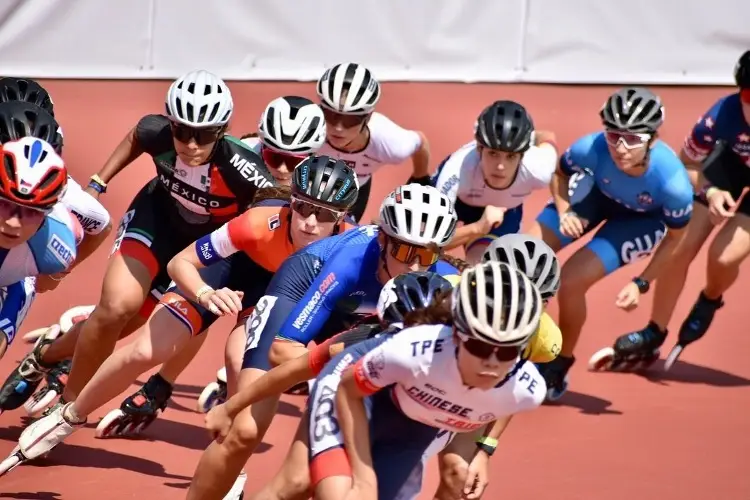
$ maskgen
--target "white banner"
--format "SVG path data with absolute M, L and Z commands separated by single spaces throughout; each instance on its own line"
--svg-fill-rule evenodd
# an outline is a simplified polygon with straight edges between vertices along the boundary
M 365 64 L 382 80 L 479 82 L 731 84 L 733 66 L 742 52 L 750 48 L 750 30 L 744 17 L 748 0 L 717 0 L 699 3 L 680 0 L 631 0 L 625 3 L 588 0 L 379 0 L 219 0 L 3 0 L 0 4 L 0 74 L 44 78 L 173 78 L 195 68 L 208 69 L 229 80 L 316 80 L 325 68 L 338 62 L 353 61 Z

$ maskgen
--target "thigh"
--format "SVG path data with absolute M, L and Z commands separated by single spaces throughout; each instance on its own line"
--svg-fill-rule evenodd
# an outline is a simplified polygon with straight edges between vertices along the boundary
M 652 216 L 646 215 L 634 214 L 630 216 L 623 216 L 610 219 L 605 222 L 585 248 L 589 250 L 602 262 L 606 275 L 623 266 L 637 261 L 650 255 L 666 234 L 666 228 L 656 214 Z
M 595 228 L 608 217 L 611 210 L 612 201 L 605 197 L 599 190 L 592 175 L 581 173 L 575 173 L 569 179 L 569 197 L 571 204 L 571 210 L 588 222 L 584 234 Z M 560 231 L 560 218 L 555 204 L 551 201 L 537 217 L 536 222 L 543 228 L 543 232 L 557 241 L 547 242 L 554 248 L 563 248 L 575 240 L 563 235 Z
M 739 265 L 750 253 L 750 216 L 742 214 L 735 214 L 735 216 L 726 222 L 724 226 L 720 229 L 716 237 L 711 244 L 709 251 L 709 260 L 730 267 Z

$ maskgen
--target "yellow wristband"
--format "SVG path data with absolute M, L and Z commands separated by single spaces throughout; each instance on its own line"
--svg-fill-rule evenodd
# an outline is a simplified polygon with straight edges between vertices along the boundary
M 713 191 L 714 192 L 719 191 L 719 188 L 712 186 L 707 189 L 705 193 L 706 199 L 707 200 L 709 199 Z
M 214 291 L 212 287 L 208 285 L 203 285 L 196 293 L 196 301 L 199 302 L 202 297 L 207 294 Z
M 98 184 L 103 188 L 107 188 L 107 183 L 104 182 L 98 175 L 99 174 L 95 174 L 90 177 L 90 180 Z
M 497 439 L 485 436 L 482 436 L 475 441 L 479 444 L 482 444 L 488 446 L 492 448 L 496 448 L 498 444 L 498 440 Z

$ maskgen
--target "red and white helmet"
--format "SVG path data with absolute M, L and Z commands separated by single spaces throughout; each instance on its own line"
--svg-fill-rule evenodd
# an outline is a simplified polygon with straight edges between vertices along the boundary
M 57 203 L 64 194 L 67 186 L 67 171 L 62 159 L 55 151 L 52 145 L 43 140 L 33 137 L 25 137 L 18 140 L 5 143 L 0 146 L 0 159 L 4 168 L 0 168 L 0 197 L 19 205 L 39 210 L 49 210 Z

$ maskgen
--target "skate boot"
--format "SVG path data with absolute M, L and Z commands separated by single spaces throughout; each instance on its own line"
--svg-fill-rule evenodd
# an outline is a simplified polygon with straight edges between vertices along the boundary
M 598 351 L 590 358 L 588 367 L 590 371 L 601 371 L 634 372 L 646 370 L 659 358 L 661 347 L 667 336 L 667 330 L 662 331 L 654 322 L 650 322 L 645 329 L 618 337 L 613 347 L 607 347 Z
M 217 380 L 207 385 L 201 393 L 198 399 L 197 406 L 197 411 L 201 413 L 208 413 L 214 406 L 225 403 L 227 396 L 227 381 L 226 368 L 222 367 L 217 373 Z
M 568 384 L 568 372 L 576 360 L 574 356 L 568 357 L 559 354 L 558 357 L 547 363 L 540 363 L 536 365 L 540 373 L 545 380 L 547 387 L 546 402 L 554 402 L 561 398 L 567 390 Z
M 698 299 L 691 310 L 688 316 L 681 326 L 677 343 L 670 352 L 665 362 L 664 371 L 669 370 L 677 360 L 685 347 L 703 337 L 710 327 L 715 314 L 724 304 L 721 297 L 714 300 L 708 298 L 701 292 Z
M 141 433 L 165 410 L 173 390 L 172 385 L 157 373 L 149 378 L 142 388 L 134 394 L 124 400 L 120 408 L 109 412 L 98 424 L 95 434 L 97 438 L 106 438 L 126 436 L 131 437 Z
M 91 305 L 85 306 L 76 306 L 68 310 L 62 314 L 58 322 L 61 329 L 61 335 L 67 333 L 76 324 L 83 321 L 89 317 L 95 306 Z M 27 343 L 34 344 L 45 332 L 48 328 L 40 328 L 27 333 L 23 336 L 23 340 Z
M 5 381 L 0 389 L 0 412 L 17 409 L 27 401 L 34 393 L 45 376 L 55 365 L 45 365 L 41 360 L 41 355 L 43 348 L 52 343 L 60 334 L 60 325 L 53 325 L 42 335 L 38 338 L 31 352 L 22 359 L 18 366 Z
M 57 364 L 47 373 L 46 380 L 46 385 L 38 391 L 24 404 L 24 408 L 30 416 L 34 417 L 45 410 L 57 397 L 62 395 L 71 369 L 72 360 L 66 360 Z

